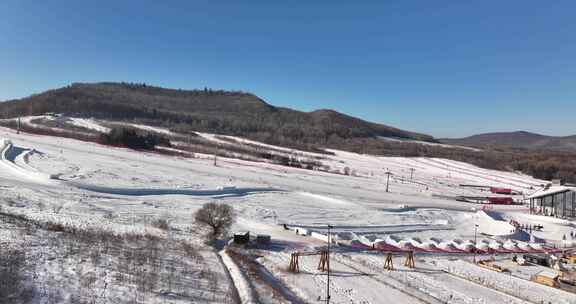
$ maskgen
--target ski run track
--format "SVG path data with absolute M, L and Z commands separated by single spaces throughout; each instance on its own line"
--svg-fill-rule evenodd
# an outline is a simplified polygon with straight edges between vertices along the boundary
M 219 158 L 215 167 L 211 157 L 184 158 L 103 146 L 69 139 L 16 133 L 12 130 L 0 128 L 0 201 L 4 209 L 32 217 L 104 227 L 111 230 L 142 229 L 142 219 L 166 216 L 182 231 L 192 222 L 194 212 L 206 202 L 217 201 L 233 205 L 238 219 L 232 230 L 271 235 L 275 245 L 273 250 L 259 250 L 257 260 L 273 277 L 278 289 L 285 288 L 298 298 L 297 303 L 316 303 L 326 295 L 326 273 L 317 270 L 318 256 L 301 257 L 301 274 L 286 272 L 292 252 L 317 250 L 325 245 L 326 224 L 334 225 L 334 252 L 331 256 L 331 303 L 538 303 L 576 303 L 576 295 L 484 269 L 470 263 L 473 250 L 483 259 L 494 254 L 505 255 L 555 251 L 564 236 L 575 229 L 572 222 L 527 214 L 526 206 L 495 206 L 485 210 L 478 205 L 440 198 L 436 195 L 486 196 L 479 189 L 461 188 L 459 184 L 477 184 L 510 188 L 528 195 L 546 182 L 520 174 L 482 169 L 468 164 L 443 159 L 388 157 L 379 157 L 336 151 L 334 156 L 323 156 L 321 161 L 335 170 L 347 167 L 354 169 L 354 176 L 284 167 L 235 159 Z M 256 303 L 249 274 L 243 273 L 225 253 L 211 255 L 215 267 L 222 273 L 229 272 L 243 303 Z M 546 229 L 527 235 L 513 231 L 509 219 L 525 224 L 544 223 Z M 408 269 L 402 265 L 403 251 L 416 251 L 416 269 Z M 106 128 L 91 120 L 71 119 L 69 123 L 106 132 Z M 381 251 L 394 252 L 395 271 L 383 271 L 384 257 Z M 63 207 L 60 213 L 42 212 L 33 206 L 38 203 Z M 385 191 L 386 171 L 394 172 L 389 193 Z M 112 213 L 118 216 L 118 222 L 108 223 L 105 216 Z M 538 297 L 531 300 L 518 294 L 519 289 Z M 25 203 L 9 206 L 5 203 L 23 198 Z M 478 224 L 477 243 L 474 243 L 474 224 Z M 204 138 L 217 140 L 212 134 L 203 134 Z

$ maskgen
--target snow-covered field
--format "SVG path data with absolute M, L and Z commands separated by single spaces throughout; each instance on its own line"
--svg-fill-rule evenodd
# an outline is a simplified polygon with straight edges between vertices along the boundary
M 277 300 L 283 302 L 314 303 L 325 294 L 326 274 L 315 269 L 319 256 L 302 257 L 300 275 L 286 272 L 291 252 L 311 250 L 325 245 L 321 234 L 314 237 L 301 232 L 324 234 L 326 225 L 330 223 L 339 243 L 385 244 L 399 247 L 416 246 L 440 248 L 444 252 L 416 254 L 416 270 L 400 267 L 400 257 L 394 258 L 398 271 L 383 272 L 383 254 L 356 251 L 344 246 L 337 246 L 332 257 L 332 303 L 531 303 L 507 290 L 516 288 L 535 289 L 543 300 L 555 303 L 576 303 L 576 295 L 549 288 L 524 280 L 508 287 L 508 274 L 491 273 L 485 277 L 502 290 L 464 278 L 466 274 L 485 271 L 465 261 L 471 257 L 462 253 L 471 246 L 477 225 L 478 244 L 497 250 L 537 250 L 560 243 L 563 236 L 576 229 L 572 222 L 529 215 L 524 205 L 495 206 L 483 212 L 480 205 L 443 198 L 454 196 L 492 196 L 489 192 L 459 186 L 465 184 L 505 187 L 529 195 L 546 182 L 520 174 L 482 169 L 468 164 L 448 160 L 425 158 L 380 157 L 335 151 L 335 155 L 323 155 L 322 163 L 341 172 L 348 168 L 350 175 L 336 174 L 220 157 L 216 166 L 211 158 L 185 158 L 142 152 L 67 139 L 16 133 L 12 130 L 0 128 L 0 138 L 11 140 L 12 146 L 0 145 L 5 154 L 0 162 L 0 202 L 3 212 L 23 215 L 40 222 L 55 222 L 81 227 L 99 227 L 114 234 L 131 233 L 149 234 L 194 243 L 212 273 L 188 290 L 181 284 L 177 292 L 163 285 L 147 294 L 146 303 L 180 302 L 198 303 L 231 301 L 227 294 L 233 277 L 240 296 L 254 302 L 263 302 L 246 290 L 250 284 L 240 279 L 239 269 L 222 264 L 220 255 L 202 242 L 202 236 L 193 223 L 193 213 L 205 203 L 215 201 L 230 204 L 236 210 L 237 220 L 233 230 L 247 230 L 254 234 L 269 234 L 277 246 L 270 250 L 259 250 L 256 261 L 272 275 L 277 288 L 289 290 L 293 300 Z M 545 230 L 534 233 L 532 237 L 515 233 L 510 218 L 527 225 L 544 223 Z M 95 121 L 71 119 L 71 123 L 84 128 L 105 132 Z M 159 218 L 168 218 L 173 229 L 167 233 L 149 224 Z M 131 290 L 130 284 L 113 292 L 121 303 L 127 302 Z M 18 244 L 13 230 L 2 230 L 2 243 Z M 46 279 L 66 281 L 59 269 L 47 268 Z M 191 272 L 206 270 L 200 265 L 185 263 Z M 211 134 L 200 134 L 208 140 L 219 140 Z M 393 173 L 386 193 L 387 172 Z M 101 292 L 103 282 L 93 285 Z M 37 303 L 46 303 L 41 296 L 37 296 Z M 223 255 L 226 265 L 230 263 L 229 257 Z M 107 271 L 100 265 L 96 273 Z M 451 249 L 461 254 L 450 255 Z

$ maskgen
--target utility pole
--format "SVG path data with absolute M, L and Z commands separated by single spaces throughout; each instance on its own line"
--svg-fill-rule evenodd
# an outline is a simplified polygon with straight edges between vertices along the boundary
M 330 302 L 330 252 L 331 234 L 331 230 L 329 229 L 334 228 L 329 224 L 327 225 L 328 233 L 328 237 L 327 256 L 327 282 L 326 293 L 327 291 L 326 299 L 326 303 L 329 304 Z
M 387 175 L 386 192 L 389 192 L 389 185 L 390 175 L 391 175 L 393 174 L 389 171 L 388 170 L 385 174 Z
M 474 227 L 474 250 L 473 262 L 476 263 L 476 259 L 477 245 L 477 232 L 478 224 L 475 224 Z

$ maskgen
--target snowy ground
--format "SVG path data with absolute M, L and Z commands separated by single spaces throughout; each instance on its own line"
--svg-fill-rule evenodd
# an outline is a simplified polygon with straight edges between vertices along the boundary
M 398 242 L 410 240 L 431 241 L 438 243 L 463 244 L 474 239 L 474 223 L 479 224 L 477 239 L 491 247 L 495 239 L 487 234 L 510 238 L 508 219 L 513 219 L 523 224 L 544 224 L 545 230 L 533 235 L 552 244 L 559 244 L 563 235 L 575 229 L 572 222 L 529 215 L 525 206 L 494 206 L 490 211 L 502 218 L 501 222 L 477 212 L 481 205 L 440 198 L 452 196 L 493 196 L 485 191 L 459 186 L 465 184 L 507 187 L 528 195 L 545 182 L 520 174 L 481 169 L 468 164 L 448 160 L 423 158 L 379 157 L 336 151 L 334 156 L 324 156 L 323 163 L 341 172 L 348 166 L 351 172 L 350 176 L 219 157 L 216 167 L 211 158 L 183 158 L 110 147 L 68 139 L 22 134 L 6 129 L 0 129 L 0 138 L 10 139 L 14 148 L 3 162 L 12 164 L 0 166 L 0 204 L 6 210 L 41 220 L 72 222 L 78 225 L 103 227 L 114 232 L 132 231 L 165 234 L 150 228 L 150 222 L 158 218 L 169 218 L 174 228 L 174 237 L 194 242 L 221 282 L 227 281 L 228 275 L 217 254 L 202 244 L 200 234 L 193 230 L 193 213 L 206 202 L 219 201 L 232 205 L 238 214 L 234 230 L 248 230 L 255 234 L 268 234 L 280 245 L 273 250 L 261 250 L 258 260 L 275 278 L 279 289 L 286 288 L 302 302 L 312 303 L 325 294 L 326 276 L 316 270 L 318 257 L 302 258 L 303 273 L 297 275 L 286 272 L 291 252 L 298 250 L 311 250 L 326 243 L 319 238 L 298 235 L 292 230 L 284 230 L 282 225 L 322 233 L 326 224 L 334 225 L 336 234 L 349 242 L 350 234 L 369 242 L 380 240 Z M 394 259 L 399 271 L 383 272 L 383 255 L 337 250 L 331 266 L 335 276 L 330 285 L 333 303 L 383 303 L 383 298 L 400 303 L 531 303 L 525 299 L 508 292 L 462 278 L 452 271 L 453 258 L 469 260 L 469 256 L 427 253 L 416 257 L 417 270 L 402 270 L 399 256 Z M 520 285 L 528 289 L 534 287 L 542 298 L 558 303 L 576 303 L 576 296 L 523 280 Z M 97 131 L 98 125 L 94 120 L 70 120 L 74 124 Z M 497 273 L 490 273 L 490 281 L 497 285 L 511 278 Z M 223 298 L 198 297 L 198 302 L 223 302 Z M 390 180 L 389 192 L 385 191 L 387 170 L 394 174 Z M 476 271 L 476 265 L 463 264 L 472 271 Z M 212 135 L 200 134 L 208 139 L 219 140 Z M 227 283 L 222 283 L 221 290 L 228 290 Z M 506 248 L 504 240 L 496 245 Z M 6 232 L 3 237 L 10 238 L 12 234 Z

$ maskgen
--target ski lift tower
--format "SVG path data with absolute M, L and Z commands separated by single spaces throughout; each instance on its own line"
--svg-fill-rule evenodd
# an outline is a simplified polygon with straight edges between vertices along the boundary
M 388 171 L 385 174 L 387 175 L 386 190 L 386 192 L 389 192 L 389 185 L 390 177 L 392 174 L 392 172 Z

